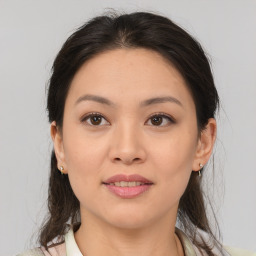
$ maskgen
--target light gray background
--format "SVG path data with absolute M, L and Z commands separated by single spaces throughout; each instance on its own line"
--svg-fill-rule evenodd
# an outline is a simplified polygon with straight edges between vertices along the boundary
M 88 1 L 77 0 L 69 1 L 0 0 L 0 228 L 0 256 L 12 255 L 32 246 L 31 235 L 36 232 L 45 212 L 45 206 L 51 144 L 45 109 L 45 85 L 50 73 L 52 62 L 65 39 L 79 26 L 89 18 L 102 13 L 107 8 L 114 8 L 120 11 L 154 11 L 169 17 L 186 29 L 200 41 L 211 57 L 216 84 L 220 94 L 223 109 L 218 119 L 219 125 L 215 173 L 216 181 L 212 189 L 217 200 L 219 221 L 223 236 L 224 243 L 233 246 L 256 250 L 256 113 L 256 1 L 214 0 L 175 0 L 148 0 L 134 1 L 130 0 Z M 222 184 L 226 185 L 224 190 Z

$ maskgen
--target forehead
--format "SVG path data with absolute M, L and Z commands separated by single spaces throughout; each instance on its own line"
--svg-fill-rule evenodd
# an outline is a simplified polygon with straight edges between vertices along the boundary
M 193 104 L 193 101 L 184 79 L 174 66 L 160 54 L 154 51 L 141 48 L 135 49 L 118 49 L 107 51 L 96 56 L 84 63 L 75 75 L 73 79 L 68 97 L 73 101 L 75 100 L 83 94 L 94 94 L 110 98 L 114 101 L 122 100 L 123 102 L 131 100 L 139 100 L 156 96 L 170 95 L 188 103 Z

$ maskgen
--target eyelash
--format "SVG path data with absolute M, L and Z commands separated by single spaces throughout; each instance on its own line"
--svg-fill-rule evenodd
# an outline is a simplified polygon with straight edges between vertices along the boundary
M 102 117 L 106 120 L 107 120 L 103 115 L 99 113 L 93 112 L 94 113 L 90 113 L 85 116 L 81 119 L 81 122 L 86 122 L 89 118 L 97 116 L 98 117 Z M 91 126 L 103 126 L 101 125 L 96 125 L 88 124 Z
M 162 117 L 163 119 L 167 119 L 169 122 L 173 124 L 176 123 L 176 120 L 172 117 L 171 116 L 164 113 L 159 112 L 161 113 L 156 113 L 151 115 L 148 119 L 149 120 L 155 117 Z M 103 118 L 108 122 L 106 118 L 101 114 L 96 112 L 92 112 L 94 113 L 90 113 L 83 117 L 82 116 L 81 122 L 85 122 L 92 117 L 101 117 Z M 152 126 L 159 127 L 164 127 L 167 125 L 161 126 L 163 125 L 154 125 Z M 103 125 L 99 125 L 87 124 L 90 126 L 101 126 Z
M 171 116 L 161 112 L 157 113 L 155 113 L 151 115 L 148 119 L 149 120 L 155 117 L 160 117 L 164 119 L 167 119 L 169 123 L 173 124 L 176 123 L 176 120 L 172 117 Z M 162 125 L 164 126 L 160 125 L 151 125 L 157 127 L 157 128 L 160 127 L 165 127 L 169 125 Z

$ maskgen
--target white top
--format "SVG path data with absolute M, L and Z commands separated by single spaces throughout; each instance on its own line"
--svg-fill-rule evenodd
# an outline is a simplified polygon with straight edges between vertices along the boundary
M 50 247 L 48 251 L 46 251 L 43 247 L 30 250 L 17 255 L 18 256 L 83 256 L 75 240 L 74 235 L 73 228 L 71 228 L 65 236 L 65 242 L 60 243 Z M 176 228 L 176 233 L 181 241 L 182 244 L 184 249 L 185 256 L 197 256 L 201 255 L 199 251 L 192 243 L 185 233 L 180 230 Z M 227 253 L 226 255 L 237 256 L 256 256 L 256 253 L 253 253 L 245 250 L 227 247 L 224 247 Z M 216 254 L 218 255 L 217 251 Z

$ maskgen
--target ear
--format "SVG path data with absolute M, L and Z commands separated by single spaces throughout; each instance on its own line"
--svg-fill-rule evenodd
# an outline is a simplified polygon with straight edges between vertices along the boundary
M 205 128 L 201 132 L 200 136 L 198 140 L 197 148 L 195 156 L 193 163 L 193 171 L 198 171 L 202 168 L 198 165 L 200 164 L 205 165 L 209 159 L 211 155 L 214 145 L 216 138 L 217 130 L 217 126 L 216 121 L 213 117 L 208 120 L 208 123 Z
M 60 169 L 60 165 L 61 166 L 65 169 L 61 172 L 67 174 L 67 169 L 66 167 L 64 150 L 63 145 L 62 135 L 60 130 L 57 126 L 55 121 L 54 120 L 51 124 L 50 130 L 51 136 L 54 145 L 55 157 L 56 155 L 58 169 Z

